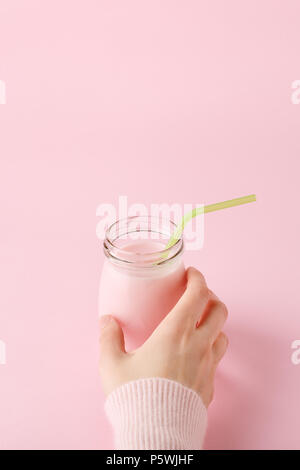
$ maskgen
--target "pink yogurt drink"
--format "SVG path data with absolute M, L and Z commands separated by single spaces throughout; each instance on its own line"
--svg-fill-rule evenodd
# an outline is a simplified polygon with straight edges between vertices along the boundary
M 122 220 L 115 223 L 108 229 L 104 243 L 104 251 L 106 256 L 101 277 L 99 297 L 99 315 L 112 314 L 120 323 L 124 331 L 126 350 L 133 350 L 142 344 L 151 334 L 156 327 L 175 305 L 181 296 L 185 288 L 185 268 L 182 260 L 183 242 L 181 238 L 167 253 L 164 248 L 167 240 L 174 229 L 176 224 L 151 217 L 141 217 L 137 216 Z

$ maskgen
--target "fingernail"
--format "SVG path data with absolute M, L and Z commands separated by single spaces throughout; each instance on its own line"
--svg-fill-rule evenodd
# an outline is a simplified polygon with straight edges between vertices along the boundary
M 103 315 L 105 316 L 101 316 L 99 321 L 100 329 L 101 330 L 107 326 L 111 321 L 112 320 L 112 316 L 110 315 Z

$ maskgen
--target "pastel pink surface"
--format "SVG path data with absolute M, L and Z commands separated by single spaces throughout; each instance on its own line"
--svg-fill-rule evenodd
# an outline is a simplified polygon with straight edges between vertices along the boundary
M 218 373 L 215 400 L 210 409 L 206 448 L 299 448 L 299 406 L 300 367 L 291 364 L 291 343 L 300 336 L 299 303 L 299 136 L 300 106 L 291 105 L 291 82 L 299 77 L 299 1 L 189 1 L 74 1 L 0 0 L 0 78 L 7 83 L 7 105 L 0 105 L 0 199 L 1 221 L 0 254 L 0 338 L 7 344 L 7 364 L 0 367 L 0 449 L 94 449 L 111 447 L 112 437 L 105 416 L 98 372 L 98 335 L 97 294 L 103 255 L 95 234 L 97 205 L 104 202 L 116 203 L 120 194 L 128 195 L 129 203 L 211 203 L 256 192 L 258 203 L 207 215 L 203 251 L 186 254 L 185 262 L 196 266 L 205 274 L 209 286 L 227 303 L 230 315 L 226 329 L 231 345 Z

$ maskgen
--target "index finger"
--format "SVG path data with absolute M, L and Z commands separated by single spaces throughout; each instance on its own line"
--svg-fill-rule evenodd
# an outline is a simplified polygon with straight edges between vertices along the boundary
M 189 324 L 195 327 L 195 323 L 205 309 L 210 297 L 210 293 L 203 275 L 196 268 L 191 267 L 186 270 L 187 282 L 186 289 L 185 291 L 175 306 L 167 316 L 165 320 L 184 322 L 185 324 Z
M 209 338 L 213 342 L 217 338 L 223 327 L 228 315 L 228 311 L 226 305 L 221 301 L 212 292 L 212 296 L 206 307 L 201 319 L 197 323 L 196 328 L 200 330 L 200 332 Z

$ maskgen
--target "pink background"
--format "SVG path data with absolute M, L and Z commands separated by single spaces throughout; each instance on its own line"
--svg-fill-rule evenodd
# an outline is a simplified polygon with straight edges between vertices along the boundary
M 299 47 L 299 0 L 212 1 L 142 0 L 0 0 L 0 78 L 7 83 L 7 105 L 0 105 L 0 287 L 0 338 L 7 343 L 7 364 L 0 367 L 0 449 L 95 449 L 112 447 L 111 433 L 103 412 L 103 399 L 98 376 L 98 340 L 97 291 L 103 255 L 95 234 L 97 205 L 106 201 L 117 204 L 119 194 L 128 195 L 128 203 L 210 203 L 256 192 L 258 203 L 206 216 L 204 250 L 186 254 L 186 262 L 202 270 L 211 288 L 227 303 L 231 315 L 226 328 L 231 347 L 219 370 L 205 447 L 209 449 L 300 448 L 300 366 L 291 364 L 291 342 L 300 337 L 299 302 L 299 138 L 300 106 L 291 104 L 291 82 L 300 78 Z

